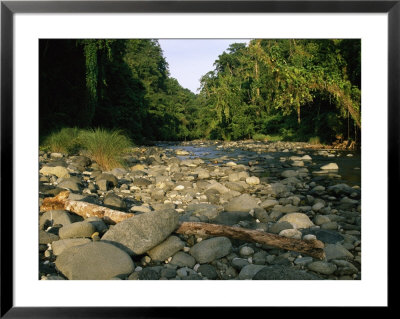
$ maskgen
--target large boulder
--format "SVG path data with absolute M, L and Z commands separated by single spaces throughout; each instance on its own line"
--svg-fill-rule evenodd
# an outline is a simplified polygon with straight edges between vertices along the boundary
M 57 268 L 70 280 L 107 280 L 117 276 L 128 275 L 134 271 L 134 263 L 128 254 L 113 245 L 99 241 L 77 246 L 71 247 L 63 251 L 57 258 L 55 262 Z
M 128 252 L 128 253 L 140 255 L 156 246 L 166 239 L 179 225 L 179 214 L 173 209 L 165 209 L 142 214 L 132 217 L 119 223 L 114 226 L 103 235 L 102 240 L 106 240 L 115 243 Z

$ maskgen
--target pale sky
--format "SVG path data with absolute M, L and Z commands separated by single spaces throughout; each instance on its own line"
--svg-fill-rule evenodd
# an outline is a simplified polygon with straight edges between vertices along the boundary
M 248 43 L 250 39 L 158 39 L 159 43 L 163 51 L 164 56 L 169 65 L 169 69 L 171 77 L 176 78 L 182 87 L 187 88 L 193 92 L 198 93 L 197 89 L 200 87 L 200 78 L 208 72 L 214 69 L 213 64 L 220 54 L 227 50 L 231 43 Z

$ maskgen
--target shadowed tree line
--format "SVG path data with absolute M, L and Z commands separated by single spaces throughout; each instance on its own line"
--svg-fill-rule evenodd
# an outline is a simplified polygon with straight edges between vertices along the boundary
M 170 76 L 167 63 L 157 40 L 142 39 L 126 40 L 85 39 L 77 40 L 62 40 L 42 39 L 39 43 L 39 90 L 40 134 L 41 138 L 64 127 L 121 129 L 138 144 L 147 140 L 180 140 L 201 138 L 233 140 L 269 136 L 277 136 L 286 140 L 307 140 L 317 137 L 323 142 L 329 143 L 338 138 L 359 142 L 361 126 L 361 40 L 319 40 L 311 39 L 253 40 L 248 44 L 234 43 L 217 58 L 213 69 L 202 77 L 200 91 L 197 95 L 181 87 L 177 80 Z

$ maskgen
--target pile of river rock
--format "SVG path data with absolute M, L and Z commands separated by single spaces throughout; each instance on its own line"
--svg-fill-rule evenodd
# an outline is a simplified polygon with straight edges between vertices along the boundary
M 323 280 L 328 279 L 361 280 L 361 191 L 359 186 L 350 186 L 339 179 L 334 150 L 311 150 L 303 143 L 286 143 L 220 142 L 218 146 L 226 155 L 206 160 L 191 156 L 184 144 L 177 148 L 151 146 L 134 148 L 124 159 L 128 166 L 103 172 L 98 165 L 82 153 L 71 156 L 59 153 L 40 152 L 39 165 L 39 205 L 45 197 L 51 197 L 68 188 L 72 200 L 85 201 L 136 215 L 120 223 L 111 226 L 98 217 L 83 218 L 69 211 L 56 210 L 39 213 L 39 279 L 46 280 L 78 279 L 105 280 L 244 280 Z M 295 252 L 225 237 L 203 237 L 174 233 L 182 221 L 205 222 L 257 230 L 299 239 L 317 238 L 325 244 L 326 260 L 320 260 Z M 238 147 L 254 151 L 253 155 L 239 158 L 229 157 L 229 150 Z M 315 152 L 331 158 L 328 164 L 321 167 L 312 162 Z M 188 145 L 202 147 L 214 142 L 192 142 Z M 289 156 L 273 156 L 277 151 L 287 153 Z

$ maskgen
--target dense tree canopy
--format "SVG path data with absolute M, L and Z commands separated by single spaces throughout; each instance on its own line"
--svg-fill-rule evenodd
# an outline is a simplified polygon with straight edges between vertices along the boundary
M 234 44 L 215 61 L 215 69 L 204 75 L 201 82 L 202 88 L 200 93 L 206 101 L 205 106 L 208 110 L 213 124 L 208 127 L 208 136 L 227 139 L 249 138 L 258 133 L 267 134 L 281 134 L 287 138 L 294 136 L 302 139 L 313 136 L 321 136 L 323 140 L 330 141 L 338 134 L 343 133 L 348 116 L 352 120 L 352 131 L 361 129 L 360 84 L 360 40 L 258 40 L 251 40 L 249 45 Z
M 158 41 L 147 39 L 119 40 L 94 39 L 76 40 L 52 40 L 42 39 L 39 46 L 40 61 L 39 86 L 40 135 L 43 136 L 62 127 L 101 127 L 122 129 L 137 142 L 145 140 L 179 140 L 199 138 L 222 139 L 235 139 L 252 138 L 257 135 L 278 135 L 284 139 L 301 140 L 318 137 L 324 142 L 331 142 L 338 136 L 348 139 L 359 139 L 361 127 L 361 40 L 339 39 L 314 40 L 310 39 L 251 40 L 249 44 L 235 43 L 219 56 L 212 69 L 201 78 L 200 94 L 196 95 L 187 89 L 182 88 L 178 81 L 170 76 L 168 66 Z

